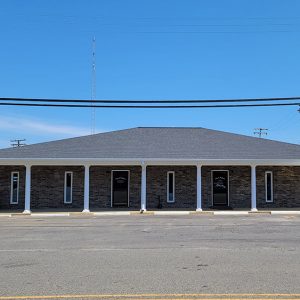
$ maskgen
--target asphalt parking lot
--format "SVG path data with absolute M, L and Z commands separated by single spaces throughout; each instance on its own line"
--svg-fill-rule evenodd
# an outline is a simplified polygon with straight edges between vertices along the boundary
M 58 217 L 46 218 L 22 217 L 0 218 L 0 296 L 5 296 L 46 295 L 139 294 L 162 294 L 195 293 L 199 294 L 222 293 L 300 293 L 300 216 L 276 216 L 264 215 L 242 216 L 153 216 L 138 215 L 132 216 L 82 217 Z

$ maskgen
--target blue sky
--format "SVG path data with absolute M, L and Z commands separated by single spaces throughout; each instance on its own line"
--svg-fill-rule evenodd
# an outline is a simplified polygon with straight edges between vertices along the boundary
M 97 41 L 97 99 L 203 99 L 262 97 L 300 96 L 299 74 L 300 66 L 300 1 L 296 0 L 147 0 L 100 0 L 96 1 L 62 0 L 26 0 L 0 0 L 0 96 L 6 97 L 79 98 L 88 100 L 91 96 L 91 42 L 94 35 Z M 295 107 L 270 108 L 157 110 L 113 110 L 105 109 L 96 111 L 96 132 L 140 126 L 183 126 L 204 127 L 251 135 L 255 127 L 269 127 L 269 138 L 300 144 L 300 115 Z M 0 147 L 7 147 L 12 138 L 26 138 L 28 143 L 33 143 L 91 133 L 91 109 L 68 109 L 12 107 L 0 107 Z

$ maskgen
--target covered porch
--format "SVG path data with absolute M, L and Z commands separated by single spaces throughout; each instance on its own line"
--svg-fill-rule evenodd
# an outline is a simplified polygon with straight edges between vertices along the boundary
M 82 212 L 113 210 L 190 210 L 199 211 L 217 209 L 235 209 L 256 211 L 260 209 L 300 208 L 299 191 L 300 167 L 298 162 L 284 161 L 211 161 L 176 161 L 172 160 L 156 161 L 87 161 L 61 160 L 11 161 L 7 160 L 1 162 L 0 171 L 1 175 L 0 206 L 1 211 L 16 211 L 21 210 L 26 213 L 45 210 L 56 211 L 84 211 Z M 18 194 L 17 201 L 13 202 L 14 192 Z

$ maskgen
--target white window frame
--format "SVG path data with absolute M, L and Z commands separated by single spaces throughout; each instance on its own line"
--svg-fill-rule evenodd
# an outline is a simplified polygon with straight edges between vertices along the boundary
M 272 203 L 274 202 L 273 195 L 273 172 L 271 171 L 266 171 L 265 174 L 265 199 L 267 203 Z M 271 177 L 271 198 L 269 201 L 267 198 L 267 177 L 269 173 Z
M 11 187 L 10 200 L 10 204 L 18 204 L 19 200 L 19 184 L 20 178 L 19 173 L 18 171 L 14 171 L 12 172 L 11 173 Z M 15 201 L 13 201 L 13 178 L 14 174 L 17 174 L 18 178 L 17 185 L 17 200 Z
M 175 171 L 168 171 L 167 174 L 167 203 L 174 203 L 175 201 Z M 170 201 L 169 198 L 169 174 L 173 174 L 173 201 Z
M 71 171 L 67 171 L 65 172 L 64 187 L 64 204 L 72 204 L 73 200 L 73 172 Z M 70 197 L 70 201 L 67 201 L 66 197 L 67 195 L 67 174 L 71 174 L 71 188 Z

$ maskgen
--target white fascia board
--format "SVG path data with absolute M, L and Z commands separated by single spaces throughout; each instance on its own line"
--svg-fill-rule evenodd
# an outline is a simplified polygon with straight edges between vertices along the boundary
M 27 158 L 29 159 L 23 158 L 25 159 L 0 159 L 0 165 L 32 165 L 30 166 L 37 165 L 60 165 L 73 166 L 96 165 L 141 165 L 141 160 L 135 161 L 136 160 L 120 159 L 91 159 L 73 158 L 69 159 L 63 158 L 51 158 L 47 159 L 39 158 Z
M 221 166 L 219 165 L 228 166 L 237 165 L 250 166 L 254 166 L 258 165 L 262 166 L 266 165 L 267 166 L 276 165 L 280 166 L 284 165 L 285 166 L 293 166 L 300 165 L 300 157 L 298 160 L 292 159 L 267 159 L 269 160 L 254 159 L 248 160 L 250 159 L 202 159 L 204 160 L 198 159 L 188 159 L 184 160 L 180 159 L 143 159 L 147 165 L 190 165 L 197 166 L 195 165 Z
M 252 159 L 179 159 L 144 158 L 120 159 L 121 158 L 116 159 L 86 158 L 72 158 L 68 159 L 64 158 L 24 158 L 22 159 L 0 158 L 0 165 L 66 165 L 71 166 L 96 165 L 128 165 L 143 165 L 141 164 L 150 165 L 194 165 L 192 166 L 201 165 L 218 166 L 225 165 L 229 166 L 233 165 L 256 166 L 300 166 L 300 159 Z

